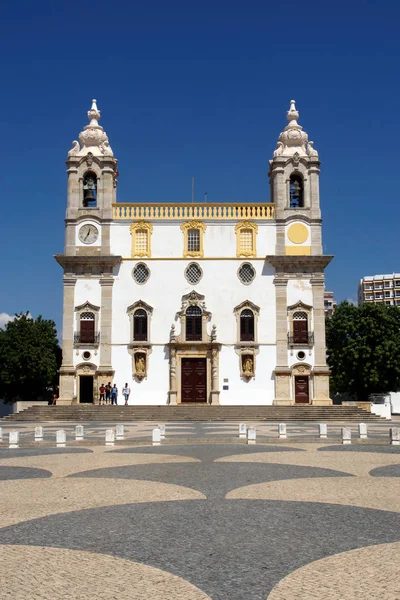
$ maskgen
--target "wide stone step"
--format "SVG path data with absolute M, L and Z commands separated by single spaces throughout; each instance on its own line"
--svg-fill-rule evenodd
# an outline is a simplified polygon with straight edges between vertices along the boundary
M 34 406 L 4 418 L 3 421 L 108 421 L 162 421 L 166 422 L 177 421 L 272 421 L 284 422 L 299 421 L 319 422 L 330 421 L 351 421 L 355 422 L 370 421 L 381 421 L 381 418 L 357 407 L 343 406 L 320 407 L 316 406 L 214 406 L 109 406 L 76 405 L 72 406 Z

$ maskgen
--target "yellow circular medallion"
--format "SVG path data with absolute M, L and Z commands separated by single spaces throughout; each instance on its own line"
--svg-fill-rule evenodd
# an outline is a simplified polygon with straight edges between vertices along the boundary
M 301 244 L 305 242 L 308 238 L 308 229 L 304 224 L 300 223 L 295 223 L 290 226 L 288 230 L 288 237 L 291 242 L 295 244 Z

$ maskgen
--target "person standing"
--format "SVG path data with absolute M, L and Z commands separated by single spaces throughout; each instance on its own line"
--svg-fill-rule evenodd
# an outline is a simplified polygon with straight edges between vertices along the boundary
M 117 405 L 118 388 L 117 387 L 115 383 L 114 383 L 112 388 L 111 391 L 111 402 L 112 406 L 113 404 Z
M 100 405 L 103 404 L 105 404 L 105 388 L 104 383 L 102 383 L 99 389 L 100 394 L 99 401 Z
M 111 403 L 111 391 L 112 389 L 111 382 L 107 382 L 109 383 L 105 386 L 105 390 L 106 404 Z
M 128 383 L 125 383 L 125 385 L 123 389 L 122 390 L 123 395 L 125 399 L 125 405 L 128 405 L 128 402 L 131 391 L 129 387 L 128 388 Z

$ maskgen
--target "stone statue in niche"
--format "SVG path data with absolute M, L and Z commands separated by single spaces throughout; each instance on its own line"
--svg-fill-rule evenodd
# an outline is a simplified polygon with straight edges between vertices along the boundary
M 252 377 L 254 374 L 254 367 L 253 358 L 250 356 L 244 356 L 242 360 L 243 360 L 242 365 L 243 375 L 247 377 Z
M 135 373 L 136 377 L 140 380 L 144 378 L 146 375 L 146 358 L 144 354 L 136 354 L 135 357 Z

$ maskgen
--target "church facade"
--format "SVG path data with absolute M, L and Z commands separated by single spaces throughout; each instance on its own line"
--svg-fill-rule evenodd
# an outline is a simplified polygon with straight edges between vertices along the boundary
M 281 405 L 302 404 L 329 405 L 329 371 L 326 361 L 324 314 L 324 270 L 332 257 L 323 255 L 319 190 L 320 157 L 298 122 L 299 114 L 292 100 L 287 115 L 288 124 L 280 135 L 270 166 L 270 201 L 266 203 L 212 203 L 173 204 L 123 203 L 117 201 L 117 162 L 104 130 L 99 124 L 100 114 L 95 99 L 88 113 L 89 121 L 68 153 L 68 190 L 64 252 L 55 257 L 63 269 L 64 300 L 59 404 L 99 402 L 99 386 L 110 382 L 119 388 L 118 402 L 123 403 L 122 388 L 126 382 L 131 389 L 130 404 L 172 404 Z

